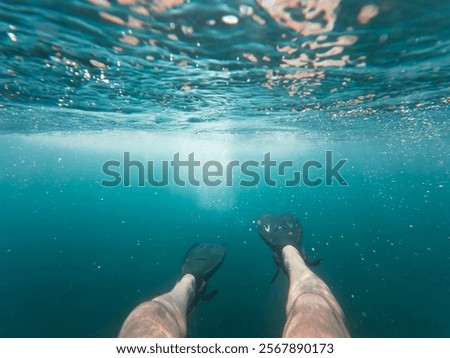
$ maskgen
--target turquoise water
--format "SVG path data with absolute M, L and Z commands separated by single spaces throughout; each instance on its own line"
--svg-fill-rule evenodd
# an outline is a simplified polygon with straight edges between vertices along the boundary
M 229 245 L 226 260 L 207 285 L 220 293 L 209 302 L 202 302 L 189 317 L 189 337 L 279 337 L 282 332 L 288 283 L 282 274 L 273 285 L 269 283 L 276 268 L 270 252 L 257 233 L 254 220 L 263 213 L 293 212 L 303 224 L 304 245 L 311 257 L 324 259 L 314 271 L 330 285 L 348 318 L 351 334 L 356 337 L 450 337 L 450 270 L 449 169 L 450 37 L 448 22 L 450 5 L 440 1 L 337 1 L 299 2 L 293 9 L 267 1 L 183 1 L 175 2 L 153 1 L 65 1 L 62 8 L 60 2 L 40 1 L 0 1 L 0 337 L 116 337 L 126 315 L 139 303 L 170 289 L 179 277 L 184 252 L 195 242 L 220 242 Z M 193 151 L 200 161 L 215 160 L 225 164 L 232 160 L 261 160 L 268 151 L 277 159 L 300 163 L 310 160 L 324 161 L 326 149 L 333 151 L 335 160 L 348 159 L 341 173 L 349 185 L 272 187 L 262 182 L 253 187 L 232 186 L 142 187 L 102 187 L 104 161 L 121 159 L 126 151 L 138 160 L 170 160 L 177 151 L 184 158 Z

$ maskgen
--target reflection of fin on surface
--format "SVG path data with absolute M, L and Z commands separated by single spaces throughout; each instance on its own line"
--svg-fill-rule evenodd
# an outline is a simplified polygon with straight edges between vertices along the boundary
M 218 268 L 224 259 L 226 251 L 226 245 L 222 244 L 212 244 L 196 243 L 188 251 L 185 256 L 182 267 L 182 275 L 191 274 L 195 277 L 196 285 L 196 295 L 187 312 L 191 312 L 192 310 L 200 300 L 207 301 L 211 299 L 217 295 L 218 291 L 214 290 L 207 294 L 206 293 L 206 282 Z
M 311 266 L 316 266 L 322 262 L 323 260 L 309 261 L 305 249 L 301 247 L 302 233 L 300 224 L 297 218 L 289 214 L 275 214 L 277 215 L 268 214 L 259 217 L 256 222 L 259 232 L 263 239 L 269 246 L 273 250 L 275 262 L 278 267 L 282 266 L 281 257 L 281 250 L 287 245 L 291 245 L 298 249 L 300 254 L 306 265 Z M 278 269 L 271 281 L 273 283 L 276 279 L 278 277 L 279 269 Z

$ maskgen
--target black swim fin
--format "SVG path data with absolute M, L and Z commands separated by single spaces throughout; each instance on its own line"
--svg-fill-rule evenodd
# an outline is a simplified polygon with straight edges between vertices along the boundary
M 281 257 L 274 251 L 273 254 L 273 258 L 275 263 L 277 267 L 277 269 L 272 278 L 270 283 L 272 284 L 275 282 L 279 275 L 280 270 L 282 267 Z
M 195 243 L 188 251 L 185 256 L 182 267 L 182 275 L 191 274 L 195 277 L 196 287 L 196 294 L 194 299 L 187 312 L 190 313 L 200 300 L 206 301 L 211 299 L 217 295 L 218 291 L 214 290 L 206 295 L 207 281 L 219 267 L 223 261 L 226 253 L 226 245 L 222 244 L 215 244 Z
M 218 290 L 216 289 L 207 294 L 203 295 L 202 300 L 203 301 L 208 301 L 215 297 L 218 293 Z
M 277 270 L 271 281 L 272 284 L 276 279 L 282 266 L 282 250 L 286 245 L 290 245 L 298 249 L 300 254 L 306 265 L 311 266 L 317 266 L 323 261 L 321 260 L 310 261 L 305 250 L 301 245 L 302 237 L 302 233 L 300 223 L 293 215 L 287 214 L 269 215 L 260 216 L 256 221 L 259 232 L 264 241 L 270 246 L 274 254 L 274 259 L 277 266 Z
M 307 266 L 312 267 L 317 266 L 322 263 L 322 262 L 324 260 L 320 259 L 313 261 L 309 261 L 307 254 L 304 248 L 302 246 L 299 251 L 300 254 L 302 258 Z
M 280 269 L 280 267 L 277 267 L 277 269 L 273 277 L 272 278 L 270 283 L 273 284 L 275 282 L 279 275 Z

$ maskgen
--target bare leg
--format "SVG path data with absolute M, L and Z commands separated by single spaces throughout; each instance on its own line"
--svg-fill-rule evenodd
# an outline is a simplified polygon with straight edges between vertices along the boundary
M 175 286 L 170 292 L 157 297 L 150 301 L 145 302 L 136 307 L 129 315 L 122 326 L 119 337 L 124 338 L 143 338 L 147 337 L 160 338 L 176 338 L 185 337 L 187 329 L 187 310 L 195 295 L 195 278 L 190 274 L 186 274 Z
M 292 245 L 287 245 L 282 249 L 283 263 L 289 278 L 290 285 L 286 310 L 287 316 L 287 320 L 284 328 L 283 337 L 321 338 L 330 337 L 342 338 L 350 336 L 345 324 L 345 320 L 343 312 L 335 298 L 326 284 L 311 271 L 306 265 L 296 249 Z

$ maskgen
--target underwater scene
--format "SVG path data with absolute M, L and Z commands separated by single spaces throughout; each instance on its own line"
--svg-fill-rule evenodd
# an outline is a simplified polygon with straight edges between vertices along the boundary
M 0 337 L 117 337 L 127 316 L 138 305 L 173 289 L 185 272 L 187 252 L 196 243 L 220 244 L 227 249 L 223 262 L 210 273 L 200 298 L 187 315 L 187 337 L 282 337 L 290 281 L 259 227 L 262 214 L 290 214 L 300 222 L 302 250 L 315 265 L 309 268 L 326 283 L 345 314 L 346 325 L 351 337 L 450 337 L 450 201 L 449 178 L 450 150 L 450 2 L 437 0 L 37 0 L 0 0 Z

